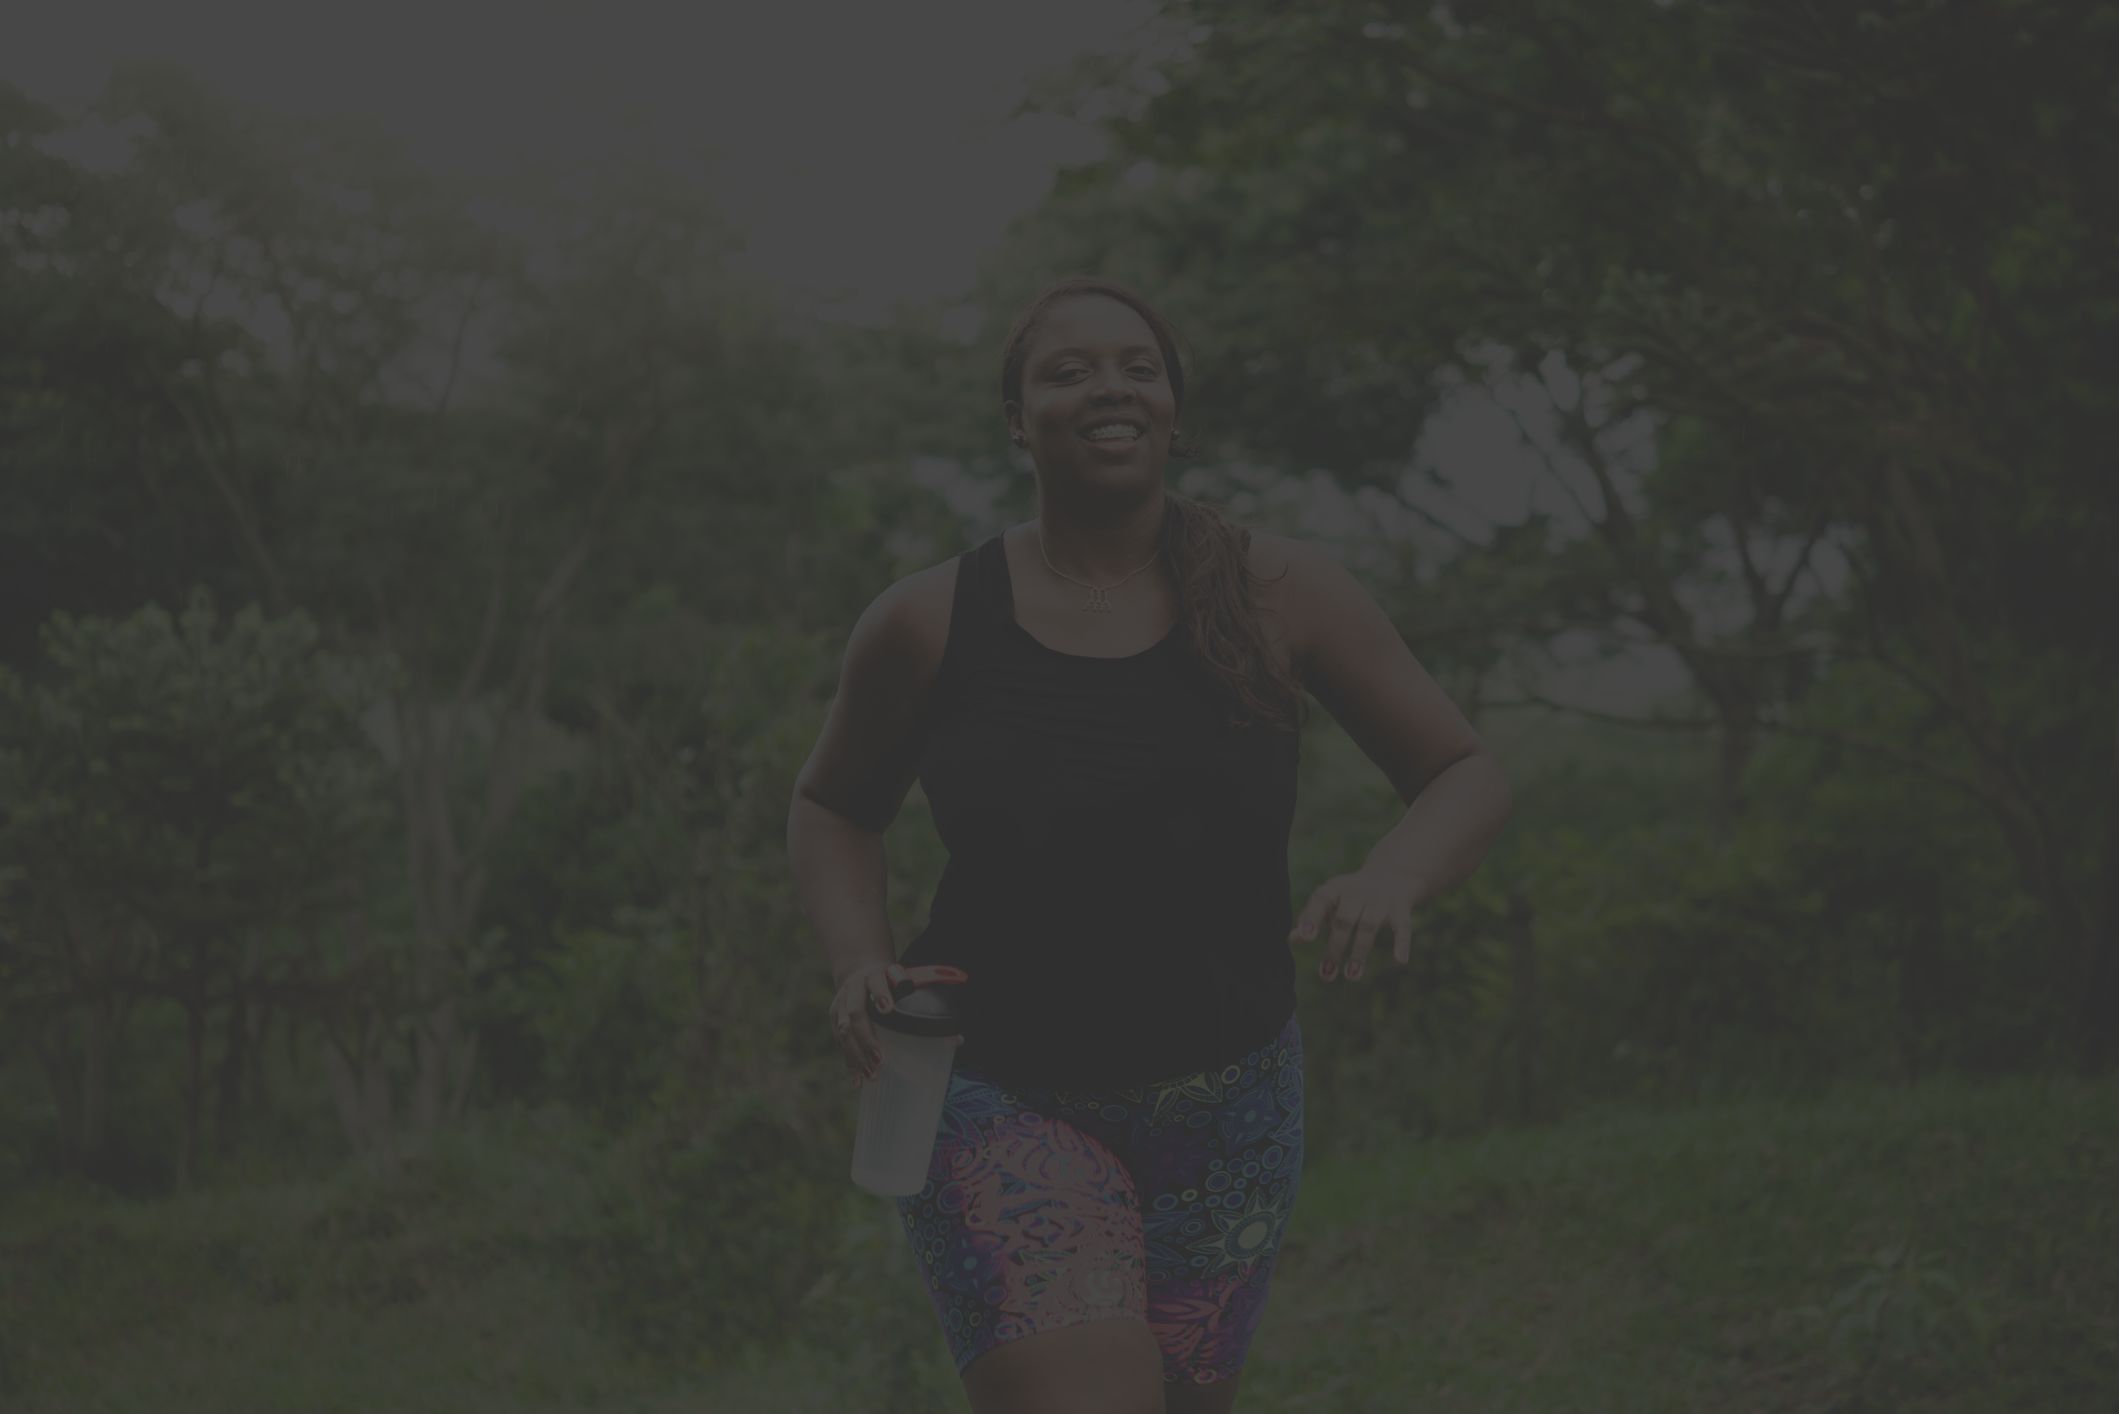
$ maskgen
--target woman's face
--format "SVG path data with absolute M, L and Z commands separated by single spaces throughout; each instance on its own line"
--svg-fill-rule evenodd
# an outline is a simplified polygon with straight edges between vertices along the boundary
M 1176 416 L 1176 403 L 1164 358 L 1146 321 L 1128 305 L 1104 295 L 1066 297 L 1045 309 L 1024 360 L 1020 403 L 1006 408 L 1012 433 L 1020 433 L 1043 478 L 1089 487 L 1160 483 Z

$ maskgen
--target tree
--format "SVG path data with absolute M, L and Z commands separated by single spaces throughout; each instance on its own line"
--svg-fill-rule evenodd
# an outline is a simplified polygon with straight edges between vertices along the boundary
M 1350 0 L 1292 11 L 1259 4 L 1166 6 L 1171 45 L 1140 74 L 1076 74 L 1058 92 L 1106 111 L 1112 154 L 1073 173 L 1041 218 L 1071 233 L 1082 264 L 1114 257 L 1220 323 L 1212 411 L 1253 453 L 1328 467 L 1349 481 L 1396 481 L 1446 379 L 1560 375 L 1554 478 L 1579 484 L 1583 519 L 1606 552 L 1605 591 L 1589 597 L 1615 634 L 1630 620 L 1680 657 L 1723 740 L 1721 780 L 1732 805 L 1760 731 L 1823 736 L 1960 786 L 1984 809 L 2055 940 L 2049 984 L 2084 998 L 2077 1043 L 2108 1062 L 2119 1033 L 2119 947 L 2115 858 L 2114 644 L 2090 605 L 2119 599 L 2119 572 L 2103 547 L 2119 532 L 2119 491 L 2103 466 L 2110 414 L 2081 371 L 2098 363 L 2114 306 L 2111 81 L 2119 31 L 2113 6 L 1890 3 L 1848 9 L 1729 0 L 1627 7 L 1545 3 L 1409 12 Z M 1808 684 L 1852 662 L 1881 666 L 1924 700 L 1932 719 L 1862 736 L 1802 708 Z M 1849 569 L 1800 615 L 1794 589 L 1820 546 Z M 1652 471 L 1618 465 L 1610 436 L 1633 426 L 1653 432 Z M 1719 597 L 1737 610 L 1733 629 L 1702 612 Z
M 123 621 L 55 619 L 44 635 L 47 661 L 37 679 L 0 676 L 0 775 L 10 810 L 0 827 L 14 871 L 6 901 L 6 1008 L 30 1031 L 82 1158 L 93 1158 L 104 1142 L 110 1048 L 138 1001 L 173 1002 L 185 1017 L 182 1142 L 174 1170 L 182 1186 L 199 1166 L 210 1036 L 218 1026 L 222 1040 L 220 1143 L 233 1141 L 250 1054 L 258 1042 L 273 976 L 312 965 L 298 951 L 305 927 L 332 907 L 352 866 L 375 839 L 374 757 L 359 734 L 357 678 L 320 655 L 316 629 L 300 617 L 269 620 L 252 608 L 224 621 L 202 593 L 176 618 L 152 606 Z

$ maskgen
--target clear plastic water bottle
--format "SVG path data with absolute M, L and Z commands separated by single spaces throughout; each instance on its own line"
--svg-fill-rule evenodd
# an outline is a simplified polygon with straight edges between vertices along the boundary
M 869 1010 L 881 1052 L 877 1078 L 862 1087 L 851 1170 L 853 1182 L 872 1193 L 892 1197 L 915 1195 L 924 1187 L 957 1048 L 962 1043 L 961 1013 L 942 985 L 969 980 L 962 970 L 944 965 L 908 968 L 905 978 L 893 987 L 893 1010 L 879 1013 L 871 999 Z

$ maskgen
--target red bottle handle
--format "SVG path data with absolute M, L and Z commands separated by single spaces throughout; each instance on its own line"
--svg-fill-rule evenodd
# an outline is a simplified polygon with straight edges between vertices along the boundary
M 902 969 L 902 983 L 913 986 L 935 983 L 963 983 L 968 981 L 968 974 L 956 967 L 944 964 L 932 964 Z

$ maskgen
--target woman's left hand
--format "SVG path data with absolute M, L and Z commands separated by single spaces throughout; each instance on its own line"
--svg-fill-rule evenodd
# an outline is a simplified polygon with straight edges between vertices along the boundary
M 1333 979 L 1344 961 L 1347 981 L 1358 981 L 1364 976 L 1366 960 L 1379 929 L 1389 923 L 1396 938 L 1394 953 L 1399 964 L 1410 963 L 1412 906 L 1420 894 L 1418 881 L 1402 873 L 1366 868 L 1328 879 L 1315 890 L 1297 918 L 1289 937 L 1290 945 L 1312 941 L 1328 927 L 1328 935 L 1318 975 L 1327 982 Z

